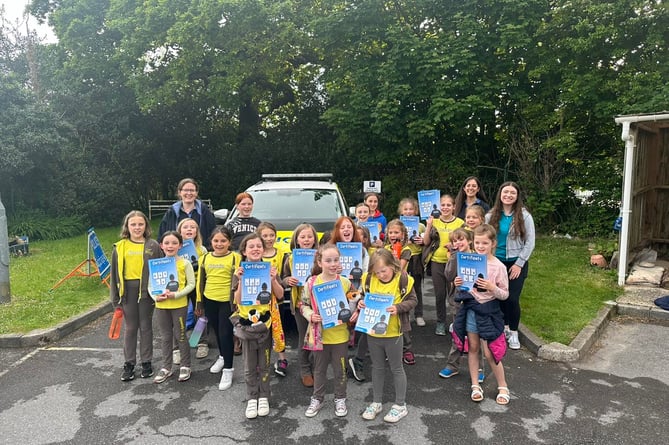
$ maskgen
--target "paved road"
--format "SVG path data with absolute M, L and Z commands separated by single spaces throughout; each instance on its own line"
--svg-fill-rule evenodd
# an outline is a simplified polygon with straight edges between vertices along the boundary
M 512 396 L 511 404 L 504 408 L 495 404 L 496 384 L 489 378 L 484 385 L 486 400 L 478 405 L 469 400 L 469 382 L 462 374 L 447 380 L 436 377 L 449 346 L 449 339 L 433 335 L 434 323 L 414 331 L 417 365 L 405 367 L 409 380 L 407 399 L 410 414 L 397 425 L 389 425 L 380 420 L 366 422 L 358 415 L 371 400 L 371 383 L 348 382 L 349 415 L 335 419 L 331 393 L 321 414 L 309 420 L 304 415 L 311 391 L 301 386 L 295 373 L 294 352 L 289 350 L 292 368 L 287 378 L 272 377 L 272 408 L 269 417 L 249 421 L 244 418 L 245 398 L 241 359 L 236 361 L 235 382 L 229 391 L 217 391 L 218 378 L 207 371 L 215 357 L 213 350 L 208 359 L 195 361 L 192 380 L 180 384 L 173 378 L 162 385 L 151 384 L 151 379 L 123 383 L 119 379 L 123 355 L 118 343 L 105 338 L 109 320 L 104 317 L 55 344 L 42 348 L 23 350 L 0 350 L 0 438 L 3 443 L 43 444 L 50 443 L 95 444 L 120 443 L 163 444 L 291 443 L 340 444 L 514 443 L 519 444 L 667 444 L 668 373 L 669 359 L 663 344 L 669 336 L 669 327 L 616 322 L 591 359 L 574 365 L 541 361 L 525 350 L 511 351 L 504 360 Z M 630 343 L 628 338 L 615 337 L 626 329 L 641 340 L 630 347 L 615 348 L 606 342 Z M 640 334 L 647 331 L 662 346 L 643 356 L 649 340 Z M 392 387 L 387 373 L 384 412 L 391 406 Z M 644 370 L 651 359 L 663 375 Z M 289 343 L 296 344 L 295 335 L 289 335 Z M 161 360 L 156 346 L 156 363 Z

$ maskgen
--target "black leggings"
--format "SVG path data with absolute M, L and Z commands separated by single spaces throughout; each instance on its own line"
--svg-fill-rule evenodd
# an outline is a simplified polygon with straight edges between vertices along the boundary
M 523 267 L 522 267 L 520 275 L 515 279 L 509 279 L 509 295 L 508 299 L 499 301 L 501 309 L 504 315 L 504 323 L 509 326 L 510 330 L 518 331 L 519 321 L 520 323 L 521 310 L 519 301 L 521 292 L 523 288 L 524 282 L 527 277 L 529 264 L 527 261 Z M 502 262 L 507 267 L 507 273 L 516 262 Z
M 205 295 L 203 299 L 205 314 L 208 320 L 208 325 L 212 327 L 217 339 L 219 349 L 219 353 L 224 359 L 225 364 L 223 369 L 229 369 L 233 368 L 234 347 L 233 344 L 233 326 L 229 319 L 230 315 L 232 314 L 232 310 L 230 302 L 222 302 L 207 299 Z

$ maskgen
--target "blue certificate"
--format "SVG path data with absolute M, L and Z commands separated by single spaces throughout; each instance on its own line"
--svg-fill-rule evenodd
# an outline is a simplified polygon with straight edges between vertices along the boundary
M 241 281 L 241 305 L 252 305 L 269 304 L 271 297 L 271 284 L 270 271 L 271 263 L 260 261 L 256 262 L 241 262 L 241 266 L 244 270 Z
M 340 261 L 342 268 L 341 276 L 342 275 L 348 278 L 351 273 L 351 269 L 358 267 L 362 267 L 362 243 L 356 242 L 349 243 L 343 242 L 337 242 L 337 247 L 340 253 Z
M 474 287 L 475 281 L 479 278 L 485 278 L 487 275 L 487 257 L 483 254 L 458 252 L 456 253 L 457 265 L 457 276 L 462 278 L 463 282 L 459 289 L 466 291 L 471 291 Z
M 178 250 L 178 255 L 193 264 L 197 265 L 198 257 L 199 259 L 199 254 L 195 245 L 192 239 L 188 239 L 183 241 L 183 246 Z
M 176 262 L 177 257 L 163 257 L 165 258 L 149 259 L 148 261 L 149 273 L 149 281 L 148 285 L 149 293 L 155 301 L 157 295 L 162 295 L 166 290 L 175 291 L 179 290 L 178 276 Z
M 426 220 L 432 215 L 432 212 L 440 212 L 440 190 L 422 190 L 418 192 L 418 198 L 420 215 L 421 219 Z
M 379 294 L 367 293 L 364 298 L 365 307 L 359 315 L 355 328 L 355 330 L 365 333 L 375 335 L 386 335 L 390 314 L 386 311 L 393 303 L 394 299 L 394 295 L 384 294 Z
M 370 242 L 373 243 L 380 239 L 380 231 L 381 227 L 380 223 L 376 222 L 363 222 L 359 224 L 361 227 L 365 227 L 369 230 L 370 234 Z
M 292 254 L 292 276 L 298 279 L 298 286 L 304 286 L 304 284 L 310 275 L 314 264 L 314 259 L 317 251 L 314 249 L 301 249 L 293 249 Z
M 408 239 L 411 240 L 420 235 L 420 228 L 419 230 L 420 225 L 418 216 L 400 216 L 400 219 L 403 223 L 407 229 Z
M 341 281 L 338 279 L 318 285 L 313 285 L 313 294 L 318 307 L 318 311 L 322 318 L 322 323 L 323 329 L 331 328 L 341 324 L 350 319 L 351 313 Z

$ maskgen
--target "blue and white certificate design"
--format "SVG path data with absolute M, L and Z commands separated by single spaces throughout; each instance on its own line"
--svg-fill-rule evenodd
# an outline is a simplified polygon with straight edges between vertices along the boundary
M 418 198 L 420 215 L 421 219 L 426 220 L 430 217 L 433 211 L 440 212 L 440 190 L 422 190 L 418 192 Z
M 342 268 L 341 276 L 350 277 L 351 269 L 355 267 L 362 267 L 362 243 L 356 242 L 349 243 L 343 242 L 337 242 L 337 247 L 340 253 L 340 261 Z
M 241 281 L 241 305 L 252 305 L 269 304 L 271 298 L 270 273 L 271 263 L 260 261 L 255 262 L 241 262 L 241 266 L 244 270 Z
M 317 251 L 314 249 L 302 249 L 298 248 L 292 250 L 292 276 L 298 279 L 298 283 L 297 286 L 303 286 L 311 274 L 314 263 L 314 259 Z
M 471 291 L 474 287 L 475 281 L 479 278 L 485 278 L 487 274 L 487 256 L 483 254 L 460 252 L 456 252 L 457 266 L 457 276 L 462 278 L 463 282 L 459 289 L 466 291 Z
M 346 314 L 350 320 L 350 310 L 342 284 L 339 278 L 335 280 L 313 286 L 313 294 L 318 307 L 318 311 L 322 318 L 322 323 L 323 329 L 331 328 L 343 323 L 342 319 Z M 342 312 L 342 317 L 339 316 Z
M 149 280 L 148 287 L 150 296 L 155 300 L 157 296 L 162 295 L 166 290 L 177 291 L 179 287 L 176 261 L 177 257 L 163 257 L 165 258 L 149 259 L 148 261 L 149 273 Z
M 375 335 L 386 335 L 390 314 L 386 311 L 393 303 L 394 299 L 394 295 L 384 294 L 379 294 L 367 293 L 364 298 L 365 307 L 359 315 L 355 328 L 355 330 L 365 333 Z

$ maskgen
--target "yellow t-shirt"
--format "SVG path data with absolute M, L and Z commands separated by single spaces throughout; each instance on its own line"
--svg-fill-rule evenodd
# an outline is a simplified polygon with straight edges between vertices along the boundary
M 323 344 L 339 344 L 348 342 L 349 338 L 349 331 L 346 322 L 341 324 L 327 329 L 322 329 L 322 340 Z M 342 284 L 343 289 L 345 294 L 349 291 L 351 286 L 350 282 L 346 277 L 340 276 L 339 278 Z M 314 285 L 319 285 L 325 283 L 319 274 L 314 281 Z
M 199 262 L 197 282 L 197 301 L 201 303 L 203 294 L 208 300 L 223 302 L 229 302 L 231 299 L 231 290 L 232 278 L 236 267 L 239 267 L 241 260 L 240 255 L 236 252 L 230 252 L 223 256 L 216 256 L 212 253 L 206 254 L 199 258 Z M 203 290 L 201 293 L 201 279 L 206 276 Z
M 123 276 L 124 280 L 141 280 L 144 263 L 144 243 L 138 243 L 128 240 L 127 239 L 125 252 Z
M 262 259 L 264 262 L 268 262 L 272 264 L 276 268 L 278 276 L 281 276 L 283 267 L 285 251 L 279 248 L 275 248 L 275 253 L 272 257 L 267 257 L 263 256 Z
M 372 274 L 369 285 L 369 292 L 375 294 L 390 295 L 394 296 L 393 304 L 398 304 L 403 300 L 400 291 L 399 281 L 401 274 L 397 272 L 389 283 L 384 283 Z M 385 334 L 380 335 L 371 333 L 367 334 L 374 337 L 387 338 L 399 337 L 401 334 L 399 315 L 390 315 L 387 322 L 388 326 Z M 413 287 L 414 283 L 414 278 L 408 275 L 407 287 L 406 292 L 409 293 Z M 366 284 L 367 274 L 364 274 L 361 281 Z
M 445 264 L 447 262 L 450 255 L 448 248 L 446 247 L 450 242 L 450 233 L 456 229 L 462 227 L 464 223 L 462 219 L 455 217 L 451 222 L 445 222 L 440 219 L 433 219 L 433 227 L 438 231 L 440 240 L 438 248 L 435 251 L 432 257 L 432 261 Z

